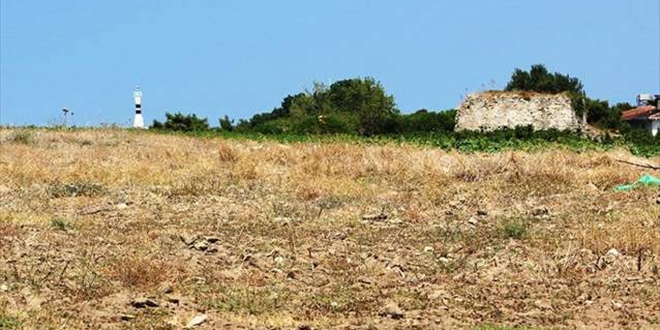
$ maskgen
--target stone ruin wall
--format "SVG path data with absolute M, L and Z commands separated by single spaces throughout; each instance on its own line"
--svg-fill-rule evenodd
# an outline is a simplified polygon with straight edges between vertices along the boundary
M 536 130 L 555 128 L 561 130 L 584 130 L 585 117 L 580 118 L 572 108 L 569 96 L 565 94 L 544 94 L 529 92 L 498 92 L 492 91 L 473 94 L 469 95 L 457 110 L 457 119 L 456 130 L 481 130 L 490 131 L 500 128 L 531 125 Z

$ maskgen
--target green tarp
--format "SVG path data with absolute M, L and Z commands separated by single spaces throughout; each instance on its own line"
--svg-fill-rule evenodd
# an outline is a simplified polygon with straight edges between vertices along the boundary
M 624 185 L 620 185 L 616 187 L 615 188 L 616 191 L 626 191 L 642 186 L 655 186 L 660 187 L 660 178 L 647 174 L 645 174 L 636 181 L 630 184 Z

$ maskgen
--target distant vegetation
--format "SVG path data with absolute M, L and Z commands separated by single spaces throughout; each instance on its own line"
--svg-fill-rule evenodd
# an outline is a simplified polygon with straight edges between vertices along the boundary
M 565 132 L 554 130 L 532 132 L 531 127 L 508 128 L 493 132 L 454 132 L 456 121 L 456 109 L 436 111 L 421 109 L 409 114 L 402 114 L 396 105 L 394 96 L 387 93 L 379 82 L 369 77 L 340 80 L 328 86 L 315 82 L 313 89 L 284 97 L 280 105 L 268 112 L 259 113 L 247 120 L 240 120 L 236 123 L 226 115 L 219 119 L 219 127 L 211 128 L 206 118 L 199 118 L 195 114 L 167 113 L 165 122 L 154 121 L 151 128 L 162 131 L 192 132 L 206 134 L 216 134 L 263 135 L 272 137 L 334 135 L 414 141 L 462 150 L 493 151 L 505 148 L 519 148 L 533 144 L 558 143 L 581 149 L 588 145 L 606 148 L 616 144 L 628 146 L 634 153 L 647 156 L 660 154 L 660 137 L 654 138 L 648 131 L 631 129 L 621 118 L 621 112 L 634 107 L 626 102 L 610 106 L 608 102 L 587 97 L 582 82 L 577 78 L 556 72 L 551 74 L 543 64 L 532 65 L 529 71 L 518 69 L 514 71 L 505 89 L 509 91 L 531 91 L 543 93 L 568 93 L 572 99 L 573 107 L 579 115 L 585 115 L 588 123 L 605 131 L 601 137 L 589 137 L 578 132 Z

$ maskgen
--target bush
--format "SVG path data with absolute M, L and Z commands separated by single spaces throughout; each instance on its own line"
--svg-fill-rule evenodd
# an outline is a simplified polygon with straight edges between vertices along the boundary
M 520 240 L 526 235 L 527 231 L 527 226 L 522 220 L 516 219 L 510 219 L 502 222 L 501 230 L 505 238 L 510 238 Z
M 206 131 L 210 130 L 207 118 L 198 118 L 195 114 L 187 115 L 178 112 L 174 114 L 166 113 L 166 121 L 162 123 L 154 119 L 151 129 L 157 129 L 173 131 L 194 132 Z
M 234 128 L 233 123 L 234 121 L 230 119 L 229 118 L 226 114 L 224 117 L 225 118 L 220 118 L 219 121 L 220 129 L 224 131 L 230 132 L 233 131 Z
M 425 109 L 421 109 L 411 114 L 402 116 L 401 121 L 401 130 L 403 134 L 426 133 L 453 132 L 456 122 L 456 110 L 449 110 L 437 112 L 431 112 Z

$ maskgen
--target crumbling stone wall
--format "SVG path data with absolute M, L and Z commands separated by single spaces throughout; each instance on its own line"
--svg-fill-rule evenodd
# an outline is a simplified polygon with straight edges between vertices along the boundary
M 457 119 L 456 130 L 484 130 L 488 131 L 500 128 L 531 125 L 536 130 L 555 128 L 561 130 L 579 130 L 584 128 L 585 119 L 584 115 L 579 117 L 572 108 L 569 96 L 565 94 L 544 94 L 529 92 L 516 92 L 488 91 L 469 95 L 457 110 Z

